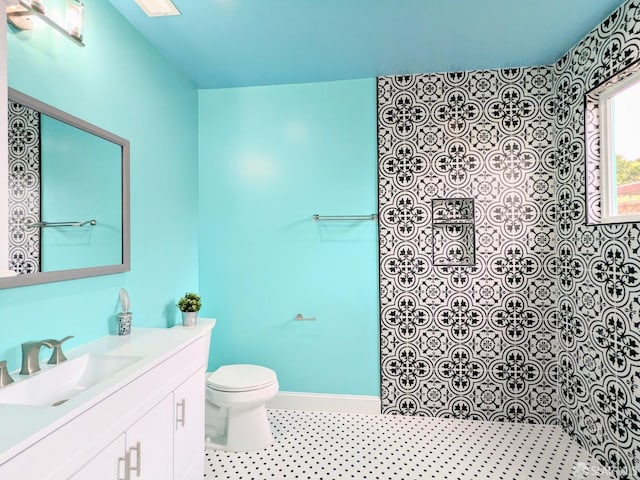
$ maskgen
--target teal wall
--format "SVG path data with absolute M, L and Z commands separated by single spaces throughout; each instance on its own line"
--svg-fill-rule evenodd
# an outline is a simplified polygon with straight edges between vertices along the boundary
M 178 318 L 175 301 L 185 290 L 197 289 L 197 92 L 189 81 L 166 63 L 106 0 L 87 2 L 85 16 L 85 47 L 81 48 L 44 25 L 31 32 L 8 31 L 8 74 L 10 86 L 127 139 L 131 141 L 131 271 L 127 273 L 27 287 L 0 290 L 0 359 L 8 359 L 10 368 L 19 367 L 19 345 L 26 340 L 75 335 L 72 346 L 108 333 L 112 316 L 116 312 L 119 287 L 126 287 L 131 295 L 135 326 L 165 326 Z
M 70 346 L 107 334 L 116 312 L 119 287 L 126 287 L 131 295 L 135 326 L 165 326 L 178 320 L 175 300 L 188 289 L 201 292 L 205 304 L 200 315 L 218 317 L 209 368 L 232 362 L 256 362 L 276 369 L 282 390 L 379 395 L 377 225 L 373 222 L 331 224 L 313 222 L 310 215 L 377 212 L 375 79 L 366 80 L 209 91 L 198 92 L 142 39 L 106 0 L 100 0 L 87 5 L 84 49 L 48 29 L 8 33 L 8 85 L 131 141 L 132 272 L 0 291 L 0 318 L 4 325 L 0 341 L 0 359 L 9 359 L 11 369 L 19 367 L 19 346 L 25 340 L 76 335 Z M 296 313 L 317 317 L 317 322 L 294 322 Z
M 281 391 L 379 395 L 379 334 L 377 244 L 376 222 L 314 223 L 311 215 L 367 214 L 377 212 L 376 123 L 376 87 L 374 79 L 352 81 L 199 91 L 199 140 L 200 292 L 203 297 L 203 314 L 219 319 L 212 338 L 210 369 L 226 363 L 256 363 L 272 367 L 278 374 Z M 318 318 L 316 322 L 295 322 L 296 313 Z
M 48 228 L 40 229 L 40 243 L 41 247 L 40 264 L 41 271 L 50 271 L 117 264 L 122 262 L 121 166 L 122 148 L 117 144 L 48 116 L 41 115 L 40 127 L 41 219 L 48 222 L 79 221 L 96 220 L 96 226 Z

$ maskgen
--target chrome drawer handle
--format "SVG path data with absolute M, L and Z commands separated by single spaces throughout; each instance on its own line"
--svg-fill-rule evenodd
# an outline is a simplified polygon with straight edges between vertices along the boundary
M 183 400 L 177 403 L 176 406 L 176 430 L 178 430 L 178 426 L 182 426 L 183 428 L 185 427 L 186 411 L 186 399 L 183 399 Z
M 135 447 L 131 447 L 128 454 L 128 464 L 127 471 L 135 471 L 137 477 L 141 477 L 141 444 L 138 440 Z M 132 451 L 136 451 L 136 462 L 135 466 L 131 467 L 131 455 Z
M 128 480 L 128 477 L 127 462 L 125 457 L 119 457 L 117 460 L 117 479 L 120 480 Z M 121 473 L 121 466 L 124 465 L 124 470 L 122 475 Z

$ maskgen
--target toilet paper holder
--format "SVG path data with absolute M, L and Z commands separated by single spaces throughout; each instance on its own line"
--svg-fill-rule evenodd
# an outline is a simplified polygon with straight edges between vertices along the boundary
M 305 317 L 300 313 L 298 313 L 295 318 L 296 321 L 316 321 L 316 317 Z

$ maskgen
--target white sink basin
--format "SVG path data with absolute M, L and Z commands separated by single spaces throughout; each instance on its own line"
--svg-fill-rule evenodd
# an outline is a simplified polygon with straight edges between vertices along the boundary
M 116 373 L 144 357 L 133 356 L 86 354 L 71 360 L 68 360 L 56 366 L 43 366 L 43 370 L 27 377 L 21 377 L 14 375 L 16 382 L 0 389 L 0 404 L 43 406 L 58 406 L 75 396 L 107 379 Z

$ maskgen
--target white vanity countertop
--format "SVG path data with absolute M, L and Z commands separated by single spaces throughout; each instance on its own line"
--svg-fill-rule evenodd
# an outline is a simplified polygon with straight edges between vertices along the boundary
M 117 372 L 105 380 L 75 396 L 59 406 L 37 406 L 0 404 L 0 466 L 7 461 L 42 438 L 79 415 L 136 378 L 148 371 L 189 344 L 210 333 L 215 324 L 215 319 L 200 319 L 195 327 L 151 328 L 133 328 L 129 336 L 117 336 L 109 335 L 65 352 L 69 360 L 88 353 L 136 356 L 141 359 Z M 47 365 L 45 359 L 41 364 L 42 371 L 33 376 L 57 367 Z M 32 377 L 22 377 L 12 373 L 16 383 L 26 381 Z

